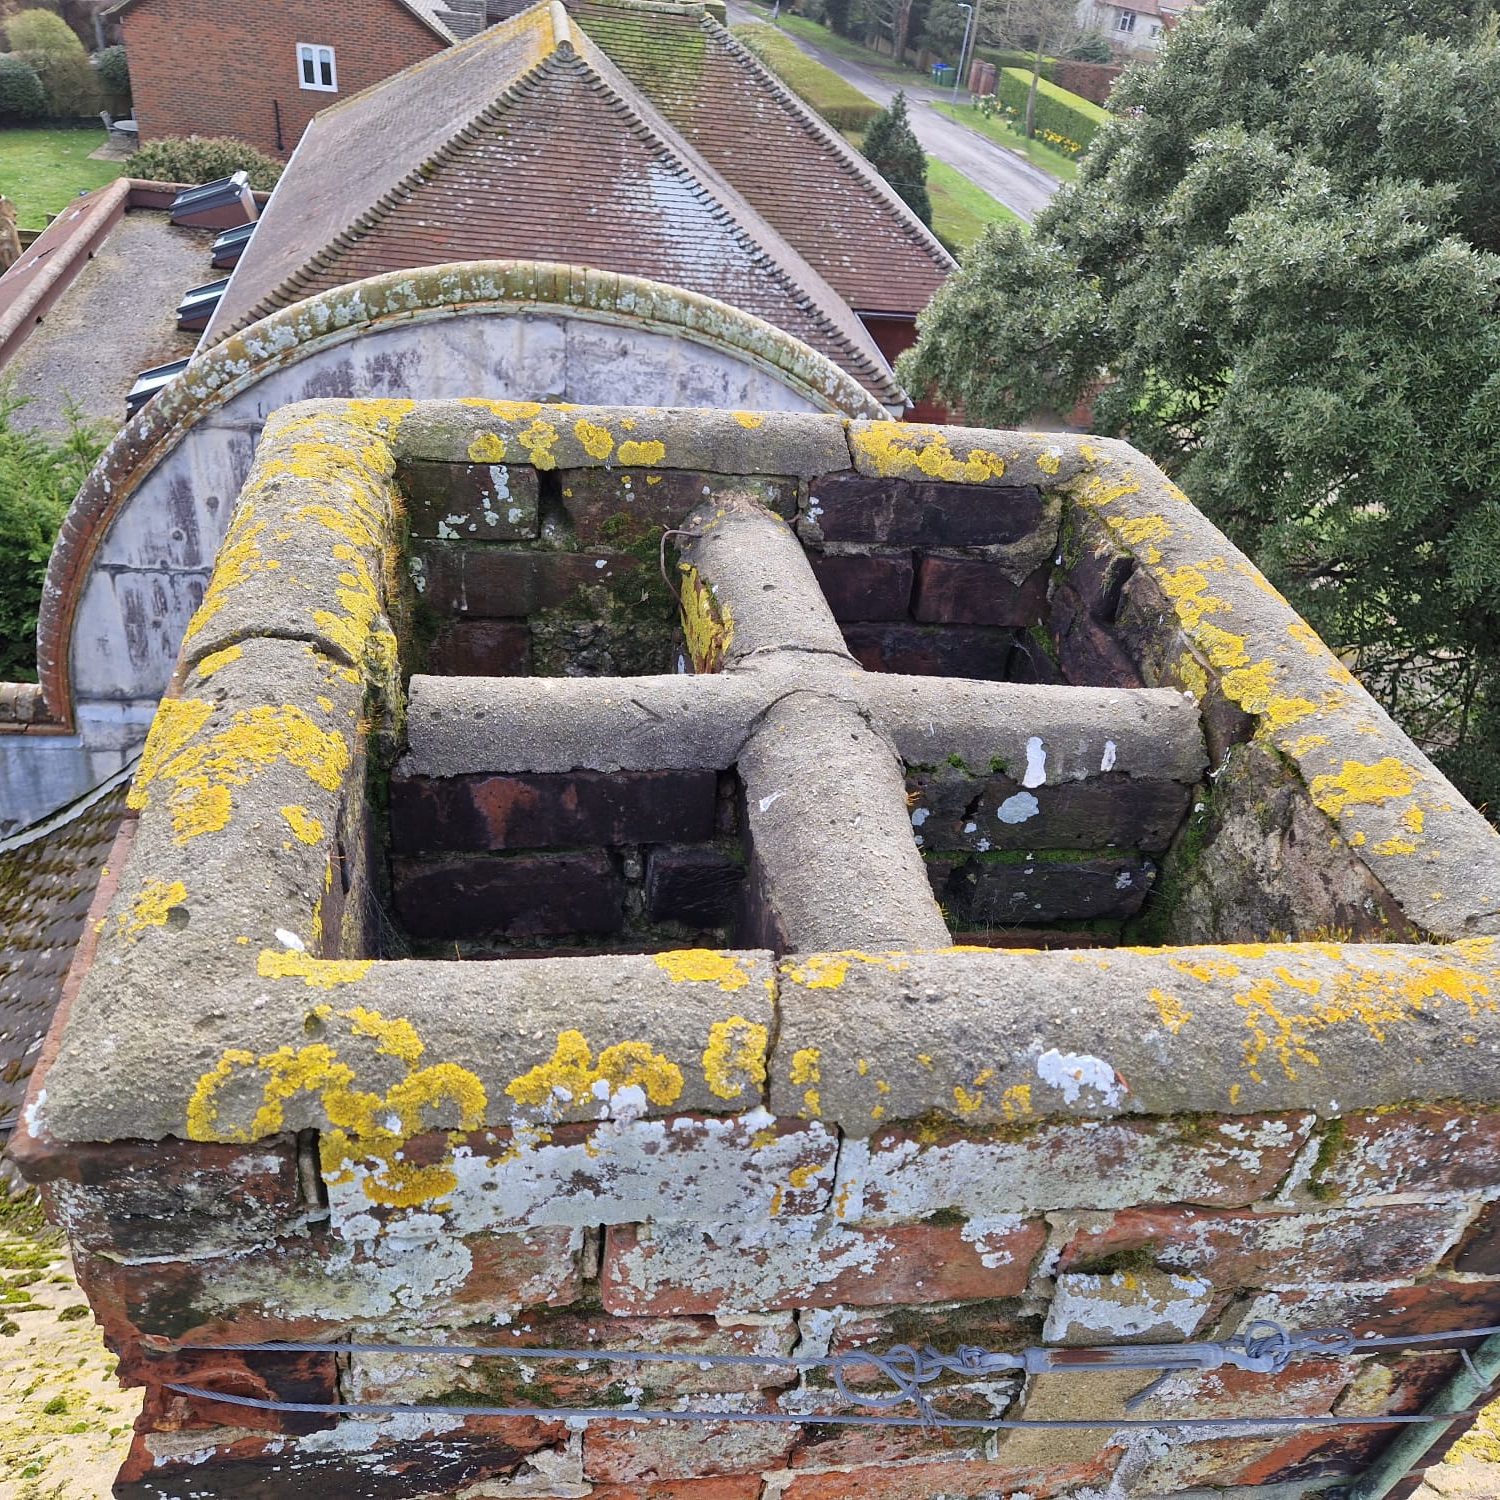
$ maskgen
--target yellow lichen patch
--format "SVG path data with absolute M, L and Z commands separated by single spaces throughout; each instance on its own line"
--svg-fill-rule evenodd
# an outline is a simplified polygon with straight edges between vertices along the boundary
M 897 953 L 885 954 L 870 954 L 854 950 L 837 953 L 815 954 L 795 963 L 784 963 L 781 967 L 783 973 L 793 982 L 809 989 L 836 989 L 844 984 L 851 964 L 860 963 L 885 969 L 891 972 L 899 972 L 909 967 L 905 956 Z
M 1079 503 L 1090 508 L 1103 510 L 1125 497 L 1139 493 L 1141 485 L 1134 481 L 1124 481 L 1110 482 L 1092 473 L 1071 487 L 1073 495 Z M 1082 445 L 1079 452 L 1086 462 L 1096 463 L 1095 451 L 1087 445 Z
M 1176 664 L 1172 674 L 1200 703 L 1208 697 L 1209 683 L 1207 670 L 1192 652 L 1184 652 Z
M 1315 804 L 1328 815 L 1336 818 L 1347 808 L 1353 806 L 1379 806 L 1393 799 L 1409 795 L 1416 785 L 1416 775 L 1412 769 L 1392 756 L 1371 764 L 1346 760 L 1338 772 L 1317 776 L 1310 785 L 1310 793 Z
M 487 432 L 478 435 L 469 442 L 467 449 L 468 456 L 472 462 L 482 464 L 493 464 L 503 462 L 506 456 L 507 448 L 504 439 L 498 434 Z
M 202 678 L 208 678 L 222 668 L 240 659 L 243 651 L 239 645 L 230 645 L 217 652 L 206 655 L 198 664 L 195 670 Z
M 590 1045 L 581 1032 L 571 1029 L 559 1033 L 552 1058 L 513 1079 L 505 1091 L 519 1104 L 538 1108 L 550 1103 L 581 1104 L 591 1101 L 595 1084 L 603 1083 L 611 1091 L 627 1087 L 640 1087 L 652 1104 L 668 1107 L 680 1097 L 685 1083 L 680 1068 L 643 1041 L 619 1042 L 603 1049 L 595 1062 Z
M 666 448 L 663 442 L 655 440 L 626 440 L 619 445 L 618 458 L 621 464 L 629 466 L 647 466 L 661 463 L 666 458 Z
M 196 738 L 212 706 L 187 699 L 169 716 L 154 758 L 150 740 L 131 795 L 133 806 L 148 806 L 151 786 L 158 780 L 172 784 L 168 800 L 176 842 L 184 844 L 196 837 L 226 828 L 232 815 L 232 788 L 243 786 L 280 761 L 298 768 L 316 785 L 331 791 L 338 788 L 351 761 L 348 743 L 340 732 L 322 729 L 300 708 L 292 704 L 235 711 L 230 724 L 205 739 Z M 152 733 L 164 722 L 160 709 Z
M 1373 852 L 1378 855 L 1387 856 L 1409 855 L 1416 852 L 1418 845 L 1413 841 L 1407 838 L 1399 836 L 1392 836 L 1373 846 Z
M 1038 454 L 1036 458 L 1037 467 L 1043 473 L 1049 476 L 1055 476 L 1061 469 L 1061 453 L 1054 449 L 1048 449 Z
M 380 593 L 361 554 L 351 545 L 340 543 L 333 547 L 333 557 L 347 565 L 339 575 L 336 596 L 343 612 L 342 617 L 330 610 L 314 610 L 312 616 L 315 626 L 355 664 L 368 662 L 375 675 L 383 679 L 393 671 L 398 653 L 397 642 L 383 616 Z
M 540 414 L 542 407 L 540 402 L 473 397 L 459 398 L 459 404 L 483 409 L 505 421 L 511 422 L 531 420 Z
M 946 438 L 934 429 L 914 424 L 888 422 L 874 423 L 853 437 L 854 448 L 872 463 L 880 477 L 923 477 L 946 482 L 979 483 L 1003 477 L 1006 471 L 1006 461 L 997 453 L 973 446 L 962 459 L 954 453 Z
M 262 949 L 258 957 L 257 972 L 261 978 L 301 978 L 308 987 L 327 990 L 362 980 L 368 973 L 372 961 L 360 959 L 320 959 L 296 950 Z
M 652 955 L 653 961 L 675 982 L 696 982 L 716 984 L 720 989 L 731 993 L 747 987 L 751 982 L 751 976 L 741 965 L 734 955 L 711 949 L 669 950 Z
M 199 731 L 213 712 L 213 705 L 202 699 L 162 699 L 153 719 L 139 765 L 127 797 L 127 805 L 134 810 L 143 810 L 150 805 L 150 789 L 166 765 L 170 764 Z
M 714 1095 L 725 1100 L 743 1097 L 747 1088 L 758 1092 L 766 1082 L 769 1032 L 766 1025 L 736 1015 L 713 1024 L 702 1059 L 705 1082 Z
M 1425 812 L 1420 806 L 1413 806 L 1404 812 L 1401 819 L 1402 826 L 1409 832 L 1419 834 L 1423 832 L 1425 824 Z
M 821 1081 L 821 1050 L 815 1047 L 797 1049 L 793 1056 L 789 1073 L 790 1082 L 795 1086 L 804 1088 L 803 1114 L 815 1115 L 819 1112 L 821 1100 L 817 1086 Z
M 1173 968 L 1204 983 L 1209 983 L 1218 979 L 1233 979 L 1241 973 L 1239 966 L 1227 960 L 1216 958 L 1183 959 L 1172 957 L 1168 961 Z
M 556 459 L 553 451 L 559 435 L 553 424 L 538 416 L 525 428 L 516 433 L 516 439 L 526 451 L 530 462 L 537 470 L 550 470 L 556 467 Z
M 961 1085 L 954 1085 L 953 1094 L 955 1111 L 962 1117 L 970 1118 L 979 1113 L 983 1106 L 985 1096 L 979 1091 L 971 1092 Z
M 1149 514 L 1144 516 L 1129 518 L 1107 516 L 1105 520 L 1111 531 L 1126 545 L 1132 548 L 1138 548 L 1167 541 L 1172 535 L 1172 529 L 1164 517 L 1158 514 Z
M 820 1164 L 813 1163 L 791 1169 L 789 1176 L 790 1185 L 795 1189 L 803 1190 L 810 1186 L 817 1176 L 820 1170 Z
M 425 1128 L 428 1112 L 447 1104 L 456 1107 L 458 1129 L 474 1130 L 483 1124 L 488 1099 L 482 1083 L 473 1073 L 450 1062 L 417 1067 L 425 1048 L 408 1022 L 363 1009 L 337 1013 L 321 1005 L 312 1014 L 322 1026 L 339 1019 L 349 1024 L 349 1045 L 357 1038 L 375 1038 L 375 1056 L 389 1056 L 405 1066 L 405 1074 L 380 1092 L 357 1086 L 357 1067 L 339 1051 L 344 1044 L 314 1043 L 295 1049 L 287 1044 L 259 1056 L 245 1049 L 227 1049 L 217 1065 L 199 1078 L 187 1107 L 187 1134 L 193 1140 L 248 1142 L 283 1130 L 286 1104 L 299 1095 L 315 1095 L 330 1128 L 323 1132 L 320 1147 L 325 1174 L 334 1182 L 352 1182 L 363 1162 L 363 1189 L 371 1202 L 392 1206 L 416 1206 L 444 1197 L 457 1183 L 449 1164 L 419 1165 L 401 1159 L 406 1142 Z M 259 1103 L 248 1125 L 225 1124 L 221 1119 L 221 1099 L 228 1085 L 242 1098 L 244 1084 L 259 1085 Z
M 322 822 L 310 814 L 304 806 L 293 804 L 281 807 L 281 813 L 295 837 L 304 844 L 315 845 L 321 841 L 325 832 Z
M 1327 745 L 1329 741 L 1327 736 L 1315 733 L 1300 736 L 1287 743 L 1284 747 L 1288 754 L 1296 758 L 1304 757 L 1313 750 Z
M 193 640 L 224 607 L 233 591 L 265 566 L 258 540 L 266 526 L 255 518 L 253 502 L 247 497 L 238 506 L 225 539 L 218 552 L 213 572 L 201 603 L 184 632 L 184 643 Z
M 734 419 L 743 429 L 754 430 L 763 426 L 765 418 L 762 414 L 748 411 L 736 411 L 732 414 Z
M 1174 1035 L 1192 1018 L 1194 1013 L 1185 1007 L 1176 995 L 1154 988 L 1149 991 L 1149 998 L 1156 1009 L 1163 1026 Z
M 117 920 L 118 933 L 128 942 L 134 943 L 147 928 L 165 926 L 171 910 L 185 902 L 189 893 L 182 881 L 167 882 L 152 879 L 145 881 L 129 912 L 121 914 Z
M 688 564 L 679 564 L 684 581 L 680 597 L 680 610 L 685 642 L 696 673 L 718 672 L 733 640 L 734 624 L 730 611 L 719 603 L 696 569 Z
M 1002 1095 L 1000 1103 L 1004 1118 L 1008 1123 L 1012 1123 L 1029 1115 L 1032 1111 L 1032 1092 L 1030 1084 L 1016 1084 L 1007 1088 Z
M 614 438 L 607 428 L 591 422 L 584 418 L 579 418 L 574 425 L 575 434 L 587 454 L 596 460 L 603 461 L 609 458 L 614 448 Z

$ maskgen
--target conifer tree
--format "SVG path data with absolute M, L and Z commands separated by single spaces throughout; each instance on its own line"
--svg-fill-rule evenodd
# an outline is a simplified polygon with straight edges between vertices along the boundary
M 932 214 L 926 186 L 926 157 L 910 125 L 904 92 L 898 91 L 890 105 L 875 118 L 864 138 L 861 151 L 925 225 L 931 226 Z
M 978 423 L 1025 424 L 1042 408 L 1065 411 L 1094 392 L 1094 430 L 1124 436 L 1149 453 L 1274 580 L 1411 734 L 1474 799 L 1500 809 L 1500 79 L 1495 0 L 1426 0 L 1375 11 L 1360 0 L 1220 0 L 1184 18 L 1154 68 L 1128 71 L 1110 99 L 1114 117 L 1031 233 L 993 224 L 922 318 L 920 343 L 899 366 L 908 389 L 937 388 Z

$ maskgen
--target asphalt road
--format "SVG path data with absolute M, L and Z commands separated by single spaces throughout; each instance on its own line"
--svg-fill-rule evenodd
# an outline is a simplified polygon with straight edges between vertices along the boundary
M 1028 222 L 1049 202 L 1059 186 L 1058 181 L 1020 157 L 928 107 L 935 100 L 947 101 L 950 93 L 917 83 L 900 85 L 913 105 L 911 116 L 913 128 L 925 151 L 961 173 Z M 881 105 L 888 105 L 899 87 L 880 74 L 788 33 L 784 33 L 801 49 Z M 730 24 L 765 19 L 733 0 L 728 1 Z

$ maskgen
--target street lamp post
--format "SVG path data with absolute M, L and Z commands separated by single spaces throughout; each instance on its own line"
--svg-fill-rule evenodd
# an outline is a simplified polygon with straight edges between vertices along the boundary
M 958 88 L 961 79 L 964 60 L 968 47 L 971 29 L 974 17 L 974 7 L 961 0 L 957 0 L 958 6 L 966 12 L 966 23 L 952 90 L 951 103 L 956 109 Z

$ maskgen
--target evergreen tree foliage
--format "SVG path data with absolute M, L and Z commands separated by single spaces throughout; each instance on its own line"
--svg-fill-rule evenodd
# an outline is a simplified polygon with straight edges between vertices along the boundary
M 889 106 L 878 115 L 865 135 L 862 147 L 863 154 L 925 225 L 931 226 L 932 214 L 926 186 L 926 157 L 911 128 L 904 92 L 899 90 Z
M 1169 36 L 1158 67 L 1128 71 L 1110 99 L 1114 116 L 1030 236 L 995 224 L 923 316 L 920 342 L 899 367 L 909 389 L 937 388 L 978 423 L 1017 424 L 1095 392 L 1094 429 L 1125 436 L 1152 455 L 1289 596 L 1409 732 L 1478 801 L 1500 807 L 1500 117 L 1500 48 L 1493 0 L 1419 0 L 1397 11 L 1375 11 L 1355 0 L 1215 0 Z
M 129 100 L 131 88 L 125 47 L 117 45 L 105 48 L 96 55 L 95 62 L 96 71 L 103 86 L 116 98 Z
M 0 124 L 14 124 L 38 118 L 46 114 L 47 104 L 46 95 L 38 75 L 32 67 L 21 59 L 12 55 L 0 54 Z
M 60 437 L 47 437 L 20 427 L 15 417 L 25 403 L 0 384 L 0 681 L 36 680 L 35 654 L 37 615 L 50 551 L 70 503 L 104 446 L 104 434 L 70 410 L 67 431 Z
M 3 22 L 12 51 L 37 73 L 46 96 L 48 112 L 56 117 L 74 117 L 92 114 L 98 108 L 98 81 L 87 53 L 76 35 L 61 17 L 49 11 L 33 9 L 19 12 Z

